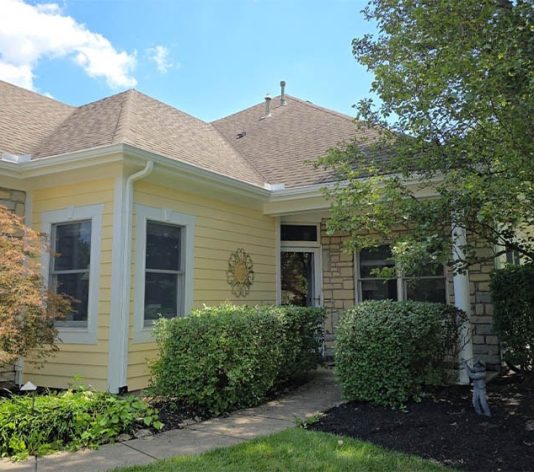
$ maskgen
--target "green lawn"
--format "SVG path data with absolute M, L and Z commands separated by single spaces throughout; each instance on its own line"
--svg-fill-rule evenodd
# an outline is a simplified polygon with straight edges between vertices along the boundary
M 415 472 L 420 471 L 443 472 L 452 470 L 424 460 L 419 457 L 388 451 L 371 444 L 329 434 L 296 429 L 290 429 L 279 433 L 230 447 L 217 449 L 200 455 L 181 456 L 157 462 L 151 465 L 116 469 L 122 472 L 169 472 L 173 471 L 188 472 L 245 472 L 249 471 L 278 472 L 306 471 L 337 472 L 377 471 L 382 472 L 404 471 Z

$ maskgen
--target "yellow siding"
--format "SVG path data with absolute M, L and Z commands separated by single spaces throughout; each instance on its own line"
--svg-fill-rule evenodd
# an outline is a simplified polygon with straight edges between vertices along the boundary
M 167 208 L 197 217 L 195 245 L 194 290 L 194 306 L 199 307 L 205 304 L 214 305 L 226 301 L 241 304 L 275 303 L 275 219 L 264 215 L 259 211 L 224 203 L 214 198 L 207 198 L 144 182 L 138 182 L 135 187 L 134 202 L 158 208 Z M 132 265 L 128 376 L 128 386 L 131 391 L 146 387 L 148 383 L 147 361 L 154 358 L 156 352 L 154 343 L 133 343 L 133 299 L 135 288 L 135 214 L 132 249 Z M 243 248 L 250 254 L 254 264 L 255 281 L 247 298 L 235 298 L 226 280 L 226 273 L 229 255 L 238 248 Z
M 83 382 L 101 390 L 107 390 L 108 346 L 108 341 L 111 285 L 111 266 L 113 207 L 114 179 L 104 179 L 77 183 L 72 185 L 59 185 L 49 188 L 34 190 L 33 195 L 33 225 L 35 229 L 41 230 L 41 214 L 48 211 L 64 209 L 70 206 L 80 206 L 98 204 L 104 204 L 102 219 L 100 283 L 98 311 L 97 344 L 60 344 L 60 351 L 46 361 L 45 365 L 39 369 L 28 360 L 25 365 L 24 378 L 38 385 L 59 388 L 66 388 L 74 376 L 81 376 Z

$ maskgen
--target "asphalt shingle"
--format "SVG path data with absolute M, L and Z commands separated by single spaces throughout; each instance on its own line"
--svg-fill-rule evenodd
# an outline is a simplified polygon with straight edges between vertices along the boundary
M 311 164 L 329 149 L 356 136 L 364 142 L 371 142 L 377 138 L 377 132 L 371 129 L 357 129 L 351 117 L 318 106 L 287 95 L 287 104 L 282 106 L 278 97 L 273 99 L 270 116 L 264 117 L 265 104 L 261 103 L 211 123 L 204 122 L 135 90 L 130 90 L 78 107 L 72 107 L 16 86 L 0 81 L 0 152 L 19 154 L 31 154 L 33 160 L 111 144 L 124 143 L 246 182 L 261 186 L 266 183 L 296 187 L 336 180 L 330 171 L 315 167 Z

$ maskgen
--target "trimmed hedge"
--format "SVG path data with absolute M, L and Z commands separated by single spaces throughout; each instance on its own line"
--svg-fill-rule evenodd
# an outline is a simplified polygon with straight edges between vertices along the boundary
M 520 266 L 508 266 L 495 272 L 492 276 L 490 287 L 494 305 L 494 324 L 496 332 L 500 339 L 503 358 L 511 368 L 525 372 L 532 372 L 534 368 L 534 263 Z
M 40 455 L 67 448 L 72 450 L 84 446 L 96 447 L 100 444 L 112 441 L 121 433 L 131 433 L 137 428 L 150 426 L 156 429 L 162 429 L 157 412 L 142 400 L 134 396 L 119 397 L 108 393 L 97 393 L 90 391 L 68 391 L 60 393 L 36 396 L 34 400 L 31 396 L 16 396 L 12 398 L 0 399 L 0 457 L 11 456 L 21 460 L 30 454 Z
M 160 356 L 151 365 L 151 390 L 154 394 L 175 398 L 179 405 L 201 415 L 217 415 L 233 409 L 252 406 L 261 402 L 270 391 L 279 387 L 297 375 L 304 375 L 319 364 L 322 341 L 322 327 L 325 313 L 320 309 L 286 306 L 235 306 L 226 304 L 218 307 L 208 307 L 193 312 L 190 316 L 171 319 L 161 319 L 156 322 L 155 332 Z
M 385 301 L 367 301 L 353 307 L 342 315 L 336 336 L 335 357 L 337 375 L 347 399 L 367 401 L 386 406 L 400 406 L 410 399 L 418 399 L 423 385 L 436 384 L 445 380 L 447 369 L 445 358 L 454 351 L 458 344 L 459 329 L 465 316 L 462 312 L 451 306 L 440 304 L 409 301 L 405 302 Z

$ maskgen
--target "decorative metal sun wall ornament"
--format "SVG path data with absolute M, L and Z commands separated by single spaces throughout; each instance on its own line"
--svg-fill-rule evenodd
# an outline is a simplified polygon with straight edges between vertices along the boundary
M 238 297 L 246 297 L 254 281 L 253 261 L 248 253 L 244 249 L 240 248 L 231 254 L 228 261 L 227 282 L 231 286 L 233 294 Z

